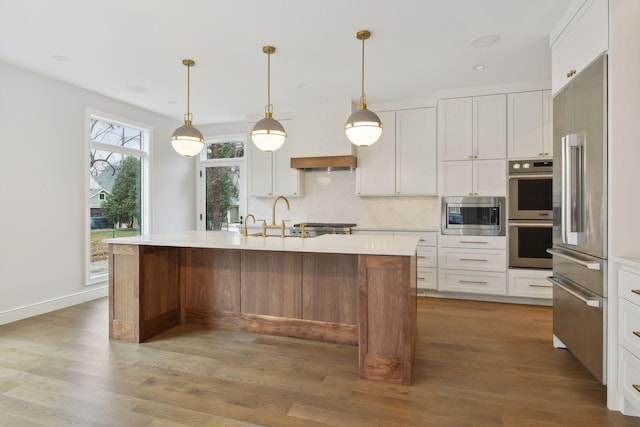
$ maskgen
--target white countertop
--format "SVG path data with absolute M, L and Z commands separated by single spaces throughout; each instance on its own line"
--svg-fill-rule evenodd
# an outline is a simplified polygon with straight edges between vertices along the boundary
M 440 226 L 411 228 L 407 227 L 387 227 L 359 226 L 353 227 L 353 231 L 376 231 L 399 232 L 433 232 L 440 233 Z
M 613 257 L 613 261 L 619 264 L 627 266 L 632 268 L 639 269 L 640 269 L 640 257 Z
M 383 255 L 412 256 L 416 254 L 416 248 L 419 240 L 417 236 L 354 235 L 344 235 L 330 234 L 309 238 L 269 236 L 265 238 L 261 236 L 252 236 L 244 237 L 237 232 L 215 231 L 190 231 L 177 234 L 164 234 L 124 237 L 120 238 L 106 239 L 105 243 L 118 244 L 182 247 L 257 250 L 300 252 Z

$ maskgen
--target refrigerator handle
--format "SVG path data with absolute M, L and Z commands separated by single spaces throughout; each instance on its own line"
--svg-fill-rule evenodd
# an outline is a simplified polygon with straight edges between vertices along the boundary
M 583 229 L 584 207 L 583 193 L 584 171 L 584 143 L 582 134 L 570 134 L 562 138 L 562 235 L 563 243 L 576 245 L 580 243 L 579 238 Z
M 566 286 L 562 284 L 552 276 L 553 277 L 547 277 L 547 280 L 551 282 L 554 285 L 565 291 L 586 304 L 587 306 L 596 308 L 600 308 L 601 304 L 600 300 L 596 299 L 590 299 L 583 296 Z
M 578 264 L 587 268 L 591 270 L 601 270 L 601 264 L 597 262 L 592 262 L 584 261 L 553 249 L 547 249 L 546 252 L 552 255 L 557 256 Z

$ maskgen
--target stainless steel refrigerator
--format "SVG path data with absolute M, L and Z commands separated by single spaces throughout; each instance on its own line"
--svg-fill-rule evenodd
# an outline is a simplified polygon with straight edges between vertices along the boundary
M 555 347 L 566 347 L 597 379 L 606 384 L 607 255 L 607 55 L 602 55 L 574 77 L 570 83 L 553 98 L 553 141 L 554 147 L 553 204 L 554 213 L 553 248 L 548 251 L 553 255 L 553 276 L 549 279 L 553 284 L 553 323 L 554 343 Z

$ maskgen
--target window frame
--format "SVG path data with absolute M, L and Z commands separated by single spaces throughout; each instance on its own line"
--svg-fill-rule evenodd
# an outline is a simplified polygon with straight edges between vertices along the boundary
M 85 213 L 84 230 L 84 276 L 85 286 L 108 283 L 108 273 L 95 276 L 91 276 L 91 249 L 90 240 L 91 236 L 90 199 L 89 195 L 90 187 L 89 178 L 90 172 L 89 157 L 92 149 L 115 152 L 140 158 L 141 178 L 141 213 L 142 223 L 140 229 L 141 234 L 149 234 L 151 229 L 151 216 L 150 212 L 151 200 L 151 169 L 152 162 L 151 149 L 153 138 L 153 127 L 150 125 L 97 110 L 85 108 L 85 127 L 84 134 L 85 138 L 84 171 L 84 209 Z M 141 148 L 137 149 L 96 142 L 92 141 L 90 122 L 94 119 L 141 131 Z
M 218 135 L 210 137 L 205 137 L 205 146 L 198 158 L 198 162 L 196 170 L 196 192 L 197 196 L 196 207 L 196 218 L 197 230 L 202 231 L 206 230 L 205 220 L 206 198 L 206 189 L 203 183 L 206 177 L 205 169 L 208 167 L 217 167 L 240 166 L 240 179 L 239 196 L 238 198 L 240 202 L 239 214 L 243 219 L 246 214 L 248 200 L 247 165 L 248 151 L 246 134 L 229 134 L 227 135 Z M 244 148 L 244 156 L 240 158 L 210 159 L 206 158 L 206 149 L 209 144 L 231 141 L 237 141 L 242 143 Z

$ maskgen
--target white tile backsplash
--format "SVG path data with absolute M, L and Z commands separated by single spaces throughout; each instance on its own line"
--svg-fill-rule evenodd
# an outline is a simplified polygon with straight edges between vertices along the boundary
M 322 171 L 304 171 L 305 196 L 300 198 L 289 198 L 291 210 L 287 212 L 285 202 L 279 201 L 276 210 L 276 220 L 287 219 L 291 220 L 290 225 L 304 221 L 309 222 L 351 222 L 365 228 L 414 229 L 434 228 L 440 226 L 438 196 L 390 197 L 358 197 L 355 193 L 355 172 L 343 171 L 336 171 L 329 173 Z M 253 213 L 257 218 L 271 220 L 271 209 L 274 198 L 259 198 L 249 197 L 248 213 Z

